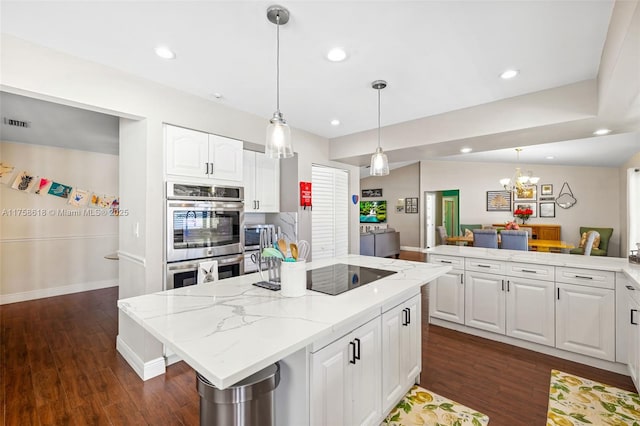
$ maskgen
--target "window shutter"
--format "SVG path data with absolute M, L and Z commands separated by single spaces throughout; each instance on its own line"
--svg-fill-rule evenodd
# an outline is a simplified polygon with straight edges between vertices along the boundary
M 338 256 L 348 255 L 348 175 L 347 171 L 333 168 L 313 165 L 312 173 L 312 259 L 316 260 Z

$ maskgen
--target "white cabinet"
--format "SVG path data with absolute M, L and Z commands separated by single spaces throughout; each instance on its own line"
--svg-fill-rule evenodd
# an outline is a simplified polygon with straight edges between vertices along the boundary
M 556 347 L 562 349 L 611 361 L 615 361 L 615 299 L 614 290 L 573 284 L 557 283 L 556 312 Z
M 242 141 L 170 125 L 165 125 L 165 137 L 167 149 L 167 174 L 169 175 L 233 181 L 240 182 L 243 177 Z
M 418 295 L 382 314 L 382 412 L 385 413 L 390 411 L 404 395 L 413 384 L 421 369 L 421 305 L 420 296 Z
M 626 327 L 627 333 L 627 362 L 629 374 L 633 381 L 637 389 L 639 389 L 640 369 L 640 311 L 640 295 L 637 295 L 638 292 L 632 285 L 627 288 L 627 304 L 628 322 Z
M 506 335 L 550 346 L 555 346 L 555 319 L 554 286 L 553 281 L 546 281 L 535 279 L 512 277 L 508 276 L 506 286 Z
M 381 336 L 380 317 L 376 317 L 342 338 L 311 354 L 310 416 L 312 425 L 355 425 L 379 423 L 382 415 L 380 397 L 381 355 L 380 348 Z
M 503 276 L 486 273 L 476 272 L 466 272 L 465 283 L 465 324 L 469 326 L 501 334 L 505 334 L 505 281 Z
M 245 198 L 245 213 L 256 213 L 279 212 L 280 208 L 280 169 L 279 160 L 270 158 L 262 153 L 245 150 L 243 154 L 243 182 Z
M 464 311 L 465 297 L 464 274 L 464 259 L 459 257 L 430 255 L 429 262 L 439 264 L 450 265 L 454 268 L 449 272 L 441 276 L 429 284 L 429 313 L 430 317 L 438 318 L 460 324 L 464 324 Z

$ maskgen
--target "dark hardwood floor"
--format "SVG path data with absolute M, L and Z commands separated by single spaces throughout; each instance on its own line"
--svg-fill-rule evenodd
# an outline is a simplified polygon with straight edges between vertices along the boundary
M 142 382 L 115 349 L 117 330 L 117 287 L 0 306 L 0 352 L 1 416 L 5 425 L 198 425 L 199 406 L 193 370 L 182 362 L 170 366 L 165 375 Z M 491 426 L 545 425 L 550 370 L 554 368 L 630 390 L 634 388 L 628 377 L 437 327 L 427 325 L 427 294 L 423 290 L 423 367 L 421 386 L 489 415 Z M 401 252 L 401 259 L 424 261 L 423 253 Z

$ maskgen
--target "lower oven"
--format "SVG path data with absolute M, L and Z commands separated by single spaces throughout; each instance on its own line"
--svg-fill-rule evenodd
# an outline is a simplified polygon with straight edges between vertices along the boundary
M 168 263 L 166 269 L 166 283 L 165 290 L 184 287 L 197 284 L 198 268 L 200 263 L 214 260 L 218 262 L 218 279 L 222 279 L 226 278 L 239 276 L 244 274 L 244 254 L 235 254 L 235 255 L 206 258 L 177 262 Z

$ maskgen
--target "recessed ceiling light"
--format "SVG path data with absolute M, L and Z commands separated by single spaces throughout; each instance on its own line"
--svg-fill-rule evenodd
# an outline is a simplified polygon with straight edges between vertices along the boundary
M 505 79 L 511 79 L 515 77 L 519 74 L 519 71 L 517 70 L 509 69 L 500 74 L 500 78 Z
M 332 119 L 334 120 L 330 120 L 332 121 L 330 122 L 332 126 L 336 126 L 340 125 L 340 120 L 336 119 Z
M 611 133 L 611 131 L 610 129 L 602 128 L 603 129 L 599 129 L 593 132 L 594 135 L 596 135 L 600 136 L 605 135 Z
M 465 148 L 461 148 L 460 151 L 462 153 L 470 153 L 472 150 L 472 148 L 466 147 Z
M 342 61 L 346 59 L 347 55 L 344 49 L 340 48 L 333 48 L 328 52 L 327 57 L 330 61 L 334 62 L 338 62 Z
M 222 98 L 222 94 L 217 92 L 216 92 L 212 94 L 213 97 L 217 99 L 221 99 Z
M 160 57 L 164 59 L 174 59 L 176 56 L 174 52 L 168 48 L 163 46 L 159 46 L 155 48 L 155 53 Z
M 549 160 L 553 160 L 554 158 L 554 156 L 546 156 L 545 158 Z

